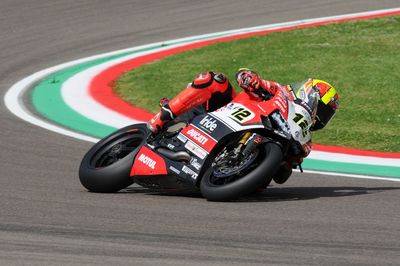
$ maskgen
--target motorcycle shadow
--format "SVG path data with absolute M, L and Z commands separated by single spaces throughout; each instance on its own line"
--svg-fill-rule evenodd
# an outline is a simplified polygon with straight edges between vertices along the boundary
M 332 187 L 289 187 L 270 186 L 267 189 L 244 196 L 232 202 L 271 202 L 294 201 L 309 200 L 321 198 L 329 198 L 342 197 L 357 196 L 384 192 L 394 190 L 400 190 L 400 187 L 354 187 L 350 186 Z M 138 193 L 157 196 L 177 197 L 198 198 L 203 198 L 199 190 L 194 190 L 180 191 L 172 190 L 168 191 L 144 188 L 142 187 L 132 186 L 120 192 L 125 193 Z
M 199 190 L 197 189 L 178 190 L 174 189 L 156 189 L 146 188 L 134 185 L 118 192 L 119 193 L 136 193 L 150 195 L 161 196 L 180 197 L 199 198 L 203 198 Z
M 400 187 L 354 187 L 350 186 L 332 187 L 277 187 L 272 186 L 261 192 L 255 193 L 239 199 L 238 202 L 271 202 L 292 201 L 311 200 L 321 198 L 329 198 L 342 197 L 357 196 L 369 194 L 379 193 L 392 190 L 400 190 Z

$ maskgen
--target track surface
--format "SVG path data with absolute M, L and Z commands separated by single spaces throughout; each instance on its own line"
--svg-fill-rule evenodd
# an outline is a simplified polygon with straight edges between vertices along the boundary
M 91 144 L 52 133 L 26 123 L 11 115 L 2 102 L 0 116 L 0 155 L 0 265 L 117 265 L 162 264 L 178 265 L 199 264 L 294 264 L 298 265 L 325 264 L 400 265 L 400 224 L 399 183 L 307 174 L 295 174 L 285 185 L 272 187 L 265 193 L 234 203 L 210 203 L 196 195 L 168 196 L 147 192 L 135 186 L 124 193 L 108 194 L 87 193 L 80 185 L 77 176 L 80 159 Z M 1 0 L 0 5 L 0 87 L 1 97 L 13 83 L 38 70 L 78 58 L 147 43 L 200 34 L 277 22 L 394 7 L 400 6 L 399 0 L 335 0 L 283 0 L 275 1 L 251 0 L 246 2 L 233 0 L 199 1 L 168 0 L 164 1 L 87 1 L 47 0 L 39 1 Z

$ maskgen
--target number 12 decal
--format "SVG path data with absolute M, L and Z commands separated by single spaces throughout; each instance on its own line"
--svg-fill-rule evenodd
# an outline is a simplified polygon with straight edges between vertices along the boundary
M 251 115 L 251 112 L 247 110 L 244 109 L 246 108 L 239 108 L 234 112 L 230 114 L 239 121 L 241 121 L 245 118 Z
M 293 119 L 294 122 L 298 124 L 301 129 L 302 129 L 303 137 L 305 137 L 308 131 L 309 125 L 309 124 L 306 119 L 302 114 L 298 113 L 296 113 L 294 118 Z
M 230 114 L 233 119 L 239 122 L 243 122 L 248 120 L 252 118 L 253 113 L 247 109 L 243 107 L 240 107 Z

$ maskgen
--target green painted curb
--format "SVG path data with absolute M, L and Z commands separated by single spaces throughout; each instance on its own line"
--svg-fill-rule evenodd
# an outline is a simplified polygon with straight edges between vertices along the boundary
M 305 159 L 302 165 L 305 169 L 321 171 L 336 172 L 354 174 L 367 175 L 371 175 L 389 177 L 400 179 L 400 167 L 372 165 L 351 163 L 338 162 L 318 160 L 316 159 Z
M 83 63 L 77 65 L 55 73 L 39 82 L 32 90 L 31 100 L 34 107 L 43 117 L 64 127 L 93 137 L 102 138 L 116 130 L 116 128 L 88 119 L 68 106 L 64 101 L 61 94 L 61 88 L 64 82 L 80 72 L 97 65 L 132 54 L 151 50 L 160 47 L 158 46 L 135 51 L 119 54 L 98 59 Z

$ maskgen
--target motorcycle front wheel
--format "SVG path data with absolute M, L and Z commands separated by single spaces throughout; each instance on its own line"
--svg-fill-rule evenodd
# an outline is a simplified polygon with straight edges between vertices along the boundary
M 86 153 L 80 165 L 79 174 L 79 178 L 82 185 L 91 192 L 101 192 L 106 193 L 115 192 L 127 187 L 133 183 L 133 180 L 130 176 L 130 172 L 134 158 L 147 137 L 147 129 L 145 124 L 136 124 L 122 128 L 99 141 Z
M 261 145 L 252 153 L 245 158 L 242 159 L 238 165 L 233 167 L 230 164 L 225 167 L 219 166 L 211 166 L 205 173 L 200 183 L 200 190 L 202 194 L 207 200 L 214 201 L 227 201 L 234 200 L 240 197 L 251 193 L 263 185 L 270 182 L 274 174 L 278 169 L 283 157 L 281 149 L 276 143 L 269 142 L 263 145 Z

